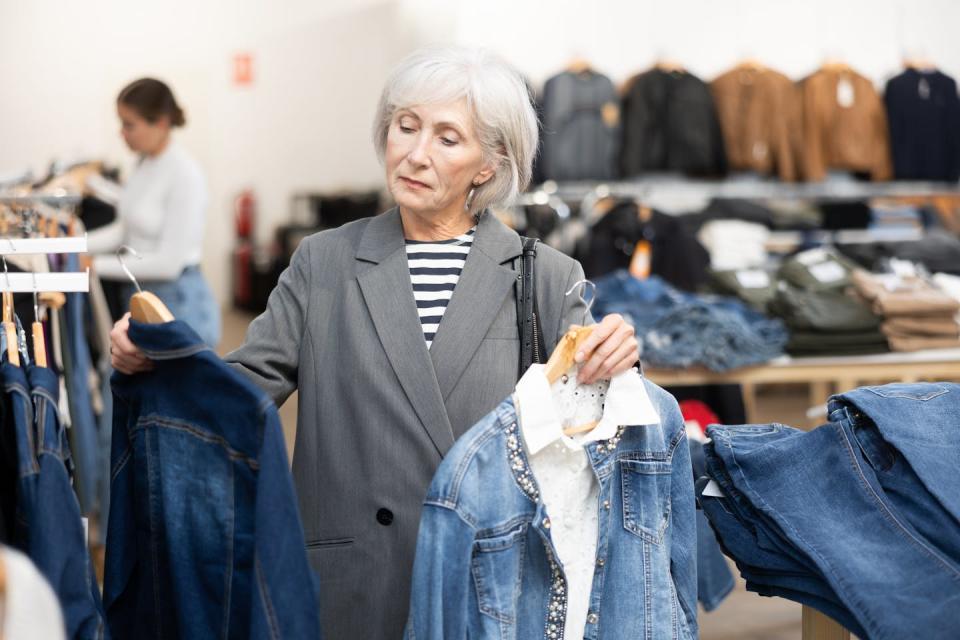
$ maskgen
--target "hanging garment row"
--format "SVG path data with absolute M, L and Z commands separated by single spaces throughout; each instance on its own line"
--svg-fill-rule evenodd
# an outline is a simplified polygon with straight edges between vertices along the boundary
M 960 101 L 955 80 L 931 66 L 911 66 L 887 82 L 882 97 L 870 80 L 843 62 L 829 62 L 799 82 L 750 59 L 707 83 L 675 63 L 660 63 L 626 81 L 618 94 L 611 80 L 581 60 L 547 81 L 539 98 L 543 121 L 541 155 L 534 178 L 559 181 L 627 178 L 665 171 L 712 179 L 729 174 L 763 177 L 772 176 L 788 182 L 800 180 L 819 181 L 835 170 L 878 181 L 901 180 L 956 181 L 960 176 Z

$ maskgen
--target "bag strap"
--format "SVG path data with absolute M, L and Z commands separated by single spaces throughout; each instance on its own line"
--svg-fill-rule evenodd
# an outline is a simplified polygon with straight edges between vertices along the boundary
M 535 260 L 539 239 L 521 236 L 523 249 L 520 264 L 520 273 L 517 285 L 517 310 L 518 332 L 520 339 L 519 377 L 523 375 L 532 363 L 542 363 L 546 361 L 545 347 L 540 326 L 540 319 L 535 286 Z

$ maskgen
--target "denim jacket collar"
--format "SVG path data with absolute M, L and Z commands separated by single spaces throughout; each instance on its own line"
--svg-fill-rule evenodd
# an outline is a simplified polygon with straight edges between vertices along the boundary
M 153 360 L 171 360 L 187 357 L 210 349 L 189 325 L 182 321 L 175 320 L 171 322 L 156 324 L 141 323 L 131 319 L 129 333 L 130 340 L 141 349 L 146 356 Z
M 545 365 L 534 363 L 522 377 L 516 387 L 515 398 L 523 437 L 530 455 L 534 455 L 558 439 L 572 449 L 578 449 L 590 443 L 614 438 L 619 426 L 660 424 L 660 418 L 648 395 L 641 376 L 633 369 L 612 378 L 606 396 L 603 414 L 597 426 L 581 439 L 575 440 L 563 434 L 561 417 L 557 413 L 545 371 Z

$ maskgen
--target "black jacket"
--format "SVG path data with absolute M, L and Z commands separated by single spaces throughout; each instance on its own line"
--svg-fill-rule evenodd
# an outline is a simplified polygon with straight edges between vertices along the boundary
M 593 225 L 588 238 L 578 256 L 587 277 L 596 278 L 616 270 L 629 267 L 637 243 L 644 238 L 650 242 L 651 253 L 650 260 L 651 274 L 659 276 L 675 287 L 693 292 L 706 281 L 709 264 L 709 254 L 692 233 L 684 226 L 679 218 L 654 210 L 649 220 L 645 222 L 641 220 L 636 202 L 624 201 L 615 206 Z
M 928 72 L 909 69 L 887 82 L 884 100 L 887 108 L 895 178 L 906 180 L 935 180 L 956 181 L 960 176 L 960 101 L 955 80 L 938 71 Z
M 622 175 L 626 177 L 639 175 L 648 171 L 682 172 L 694 176 L 719 176 L 727 171 L 727 162 L 722 135 L 712 94 L 706 84 L 692 74 L 652 69 L 633 78 L 623 97 L 623 140 L 620 158 Z

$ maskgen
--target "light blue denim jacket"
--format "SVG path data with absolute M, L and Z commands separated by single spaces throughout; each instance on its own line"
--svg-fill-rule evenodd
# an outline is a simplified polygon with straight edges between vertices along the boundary
M 415 559 L 410 613 L 404 638 L 563 639 L 566 608 L 566 577 L 556 558 L 549 520 L 526 455 L 513 398 L 508 398 L 456 442 L 437 471 L 429 489 L 422 514 Z M 613 439 L 587 444 L 586 450 L 600 486 L 597 557 L 585 639 L 649 638 L 691 640 L 697 638 L 696 607 L 697 586 L 695 504 L 690 457 L 681 413 L 673 397 L 645 379 L 646 390 L 660 417 L 660 425 L 620 427 Z

